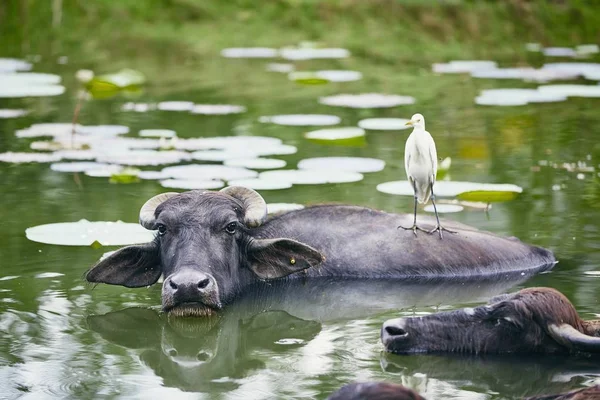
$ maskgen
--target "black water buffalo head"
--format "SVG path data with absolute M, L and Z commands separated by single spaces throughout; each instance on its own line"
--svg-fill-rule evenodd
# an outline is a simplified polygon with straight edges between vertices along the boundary
M 425 400 L 424 398 L 414 391 L 401 385 L 397 384 L 382 382 L 367 382 L 363 383 L 353 383 L 344 386 L 330 396 L 327 400 L 361 400 L 365 399 L 374 400 Z
M 265 238 L 266 234 L 261 226 L 267 217 L 266 203 L 258 193 L 251 189 L 232 186 L 218 192 L 198 191 L 159 194 L 146 202 L 140 210 L 140 222 L 145 228 L 158 231 L 155 239 L 149 243 L 122 248 L 99 262 L 87 272 L 86 279 L 90 282 L 104 283 L 132 287 L 142 287 L 154 284 L 163 274 L 162 305 L 164 310 L 180 316 L 199 316 L 210 315 L 219 309 L 245 286 L 255 281 L 280 278 L 322 263 L 323 257 L 318 251 L 307 245 L 287 238 Z
M 541 353 L 600 352 L 600 321 L 583 321 L 569 300 L 562 293 L 550 288 L 528 288 L 513 294 L 501 295 L 494 298 L 487 305 L 418 317 L 401 318 L 385 321 L 381 331 L 381 339 L 387 351 L 400 354 L 415 353 L 453 352 L 460 353 Z

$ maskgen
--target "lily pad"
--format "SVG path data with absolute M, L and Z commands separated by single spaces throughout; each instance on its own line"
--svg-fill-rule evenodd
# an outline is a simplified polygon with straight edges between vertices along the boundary
M 285 59 L 290 60 L 298 60 L 321 59 L 338 59 L 350 57 L 350 53 L 348 50 L 341 48 L 284 48 L 280 50 L 280 56 Z
M 480 96 L 475 99 L 476 104 L 483 105 L 508 106 L 521 106 L 530 103 L 553 102 L 563 101 L 566 100 L 566 96 L 562 93 L 547 91 L 549 92 L 543 92 L 539 90 L 531 89 L 492 89 L 482 91 Z
M 579 56 L 585 56 L 594 54 L 598 54 L 600 51 L 600 47 L 596 44 L 582 44 L 584 45 L 580 45 L 576 46 L 575 50 Z
M 511 191 L 489 190 L 475 190 L 473 191 L 463 192 L 456 197 L 460 200 L 475 202 L 493 203 L 494 202 L 502 202 L 514 200 L 518 195 L 521 191 Z
M 266 65 L 266 70 L 270 72 L 289 73 L 295 70 L 295 66 L 293 64 L 285 63 L 270 63 Z
M 267 206 L 267 210 L 268 214 L 273 214 L 290 211 L 304 209 L 305 207 L 304 205 L 295 203 L 268 203 Z
M 110 177 L 109 181 L 110 183 L 125 184 L 135 183 L 140 181 L 138 175 L 140 170 L 133 168 L 124 168 L 117 172 L 113 173 Z
M 327 169 L 345 171 L 350 171 L 363 173 L 376 172 L 383 170 L 385 166 L 385 161 L 373 158 L 353 157 L 319 157 L 301 160 L 298 164 L 298 168 L 304 170 L 311 170 L 318 169 L 322 170 Z
M 244 168 L 218 165 L 205 165 L 193 164 L 191 165 L 176 166 L 164 168 L 162 171 L 165 175 L 175 179 L 186 180 L 208 180 L 217 179 L 231 181 L 229 180 L 252 178 L 258 176 L 258 172 Z
M 457 181 L 437 181 L 434 187 L 435 195 L 439 197 L 456 197 L 463 193 L 477 191 L 504 192 L 522 193 L 522 188 L 516 185 L 510 184 L 492 184 Z M 381 192 L 395 195 L 414 196 L 414 191 L 411 185 L 408 181 L 392 181 L 377 185 L 376 189 Z M 475 201 L 482 201 L 480 200 L 472 200 Z
M 23 60 L 11 58 L 0 58 L 0 72 L 28 71 L 32 69 L 32 64 Z
M 561 85 L 543 85 L 538 87 L 538 90 L 543 93 L 550 94 L 559 95 L 570 97 L 600 97 L 600 86 L 596 85 L 578 85 L 574 84 L 572 85 L 565 84 Z
M 342 94 L 333 96 L 323 97 L 319 98 L 319 103 L 326 105 L 353 108 L 388 108 L 403 105 L 415 104 L 415 98 L 408 96 L 393 95 L 374 93 L 365 93 L 363 94 Z
M 36 97 L 42 97 L 62 95 L 65 91 L 65 87 L 61 85 L 32 85 L 25 84 L 21 85 L 10 85 L 0 86 L 0 98 L 13 98 Z
M 17 130 L 15 134 L 17 138 L 23 138 L 42 137 L 49 136 L 53 137 L 66 136 L 71 136 L 73 128 L 73 123 L 45 123 L 43 124 L 34 124 L 29 127 L 25 129 Z M 76 132 L 80 130 L 82 126 L 76 123 L 75 128 Z
M 337 116 L 332 115 L 310 114 L 292 114 L 288 115 L 263 116 L 258 119 L 263 123 L 270 123 L 287 126 L 326 126 L 339 124 L 342 120 Z
M 0 119 L 18 118 L 26 115 L 30 112 L 29 111 L 22 109 L 0 109 Z
M 157 104 L 157 108 L 162 111 L 190 111 L 194 106 L 194 102 L 184 101 L 164 101 L 166 102 L 161 102 Z
M 326 84 L 330 82 L 329 80 L 325 78 L 320 76 L 316 72 L 298 71 L 296 72 L 292 72 L 288 75 L 288 79 L 297 83 L 307 85 L 317 85 Z
M 191 159 L 190 154 L 182 151 L 166 151 L 144 150 L 132 150 L 130 151 L 118 151 L 114 153 L 104 154 L 97 157 L 97 161 L 101 162 L 126 165 L 135 166 L 153 166 L 167 164 L 174 164 L 183 161 L 187 161 Z
M 77 160 L 81 161 L 88 160 L 93 160 L 97 157 L 98 153 L 94 151 L 90 150 L 60 150 L 53 153 L 63 160 Z
M 196 104 L 191 108 L 190 113 L 194 114 L 211 115 L 223 115 L 243 113 L 247 111 L 246 107 L 238 105 L 216 104 Z
M 305 133 L 304 137 L 308 139 L 316 140 L 333 141 L 343 140 L 366 136 L 364 129 L 356 127 L 343 127 L 341 128 L 337 128 L 325 129 L 317 130 Z
M 96 169 L 105 168 L 109 166 L 108 164 L 93 162 L 64 162 L 60 163 L 56 163 L 50 165 L 51 170 L 58 172 L 85 172 L 89 170 Z
M 250 179 L 245 179 L 229 181 L 228 184 L 232 186 L 241 186 L 249 188 L 256 190 L 276 190 L 287 189 L 292 187 L 292 183 L 285 181 L 276 179 L 256 178 L 252 178 Z
M 239 158 L 247 157 L 248 151 L 239 147 L 238 149 L 214 150 L 202 150 L 192 153 L 192 158 L 196 160 L 203 161 L 222 161 Z
M 368 130 L 402 130 L 412 128 L 406 124 L 410 121 L 409 119 L 395 118 L 369 118 L 358 121 L 358 127 Z
M 566 47 L 549 47 L 542 49 L 542 53 L 546 56 L 555 57 L 573 57 L 577 55 L 576 51 L 574 49 Z
M 146 180 L 165 180 L 169 178 L 169 176 L 163 172 L 161 171 L 140 171 L 138 174 L 138 178 Z
M 160 181 L 161 186 L 168 188 L 172 188 L 189 190 L 193 190 L 206 189 L 206 190 L 223 188 L 222 187 L 226 184 L 222 181 L 218 180 L 206 180 L 184 179 L 169 179 Z
M 142 137 L 156 137 L 160 138 L 162 137 L 167 138 L 171 138 L 176 136 L 176 132 L 174 130 L 166 129 L 143 129 L 145 130 L 140 130 L 138 134 Z
M 587 275 L 591 276 L 600 277 L 600 271 L 584 271 L 584 274 Z
M 432 68 L 433 72 L 438 73 L 469 73 L 478 70 L 488 69 L 492 69 L 497 67 L 497 63 L 493 61 L 471 60 L 460 60 L 456 61 L 451 61 L 448 63 L 441 63 L 433 64 Z
M 259 178 L 268 180 L 288 182 L 292 184 L 318 184 L 339 183 L 356 182 L 361 180 L 365 177 L 361 173 L 355 172 L 324 169 L 313 169 L 311 170 L 280 170 L 263 172 L 259 174 Z
M 286 166 L 286 161 L 278 159 L 268 158 L 237 158 L 233 159 L 225 160 L 224 165 L 228 166 L 237 167 L 241 167 L 251 169 L 275 169 L 282 168 Z
M 91 222 L 83 219 L 77 222 L 57 223 L 37 226 L 26 229 L 26 236 L 29 240 L 42 243 L 57 245 L 80 246 L 90 246 L 96 241 L 105 246 L 119 246 L 149 242 L 154 239 L 154 233 L 144 228 L 136 223 L 125 223 L 120 221 L 114 222 Z
M 89 169 L 84 171 L 85 175 L 92 177 L 96 177 L 109 178 L 116 174 L 123 173 L 124 167 L 120 165 L 105 165 L 107 166 L 97 168 Z
M 156 104 L 142 103 L 137 103 L 129 102 L 122 105 L 121 110 L 124 111 L 145 112 L 155 109 L 157 106 Z
M 129 133 L 129 129 L 127 126 L 119 125 L 88 125 L 84 126 L 80 126 L 77 130 L 77 133 L 84 135 L 103 136 L 108 137 L 112 137 Z
M 332 82 L 345 82 L 356 81 L 362 79 L 362 73 L 357 71 L 345 70 L 322 70 L 314 72 L 318 77 L 326 80 Z
M 37 73 L 27 72 L 25 73 L 0 73 L 0 86 L 6 86 L 10 85 L 13 86 L 36 85 L 53 85 L 60 84 L 61 78 L 59 75 L 43 73 Z
M 54 154 L 42 153 L 29 153 L 9 152 L 4 153 L 0 153 L 0 162 L 13 163 L 50 163 L 55 162 L 60 160 L 60 157 Z
M 227 58 L 273 58 L 277 57 L 277 50 L 272 48 L 258 47 L 250 47 L 246 48 L 226 48 L 221 51 L 221 56 Z
M 507 79 L 518 79 L 526 81 L 541 82 L 548 82 L 554 80 L 564 80 L 577 78 L 577 74 L 565 70 L 553 69 L 516 68 L 497 68 L 499 69 L 479 70 L 475 71 L 470 75 L 476 78 Z
M 139 87 L 146 83 L 146 78 L 142 72 L 131 69 L 123 69 L 115 73 L 99 75 L 92 78 L 86 85 L 87 90 L 93 94 L 96 92 L 104 92 L 115 91 Z
M 465 208 L 460 205 L 448 204 L 436 204 L 437 209 L 438 213 L 455 213 L 463 211 L 464 209 Z M 433 213 L 434 212 L 435 212 L 434 208 L 432 204 L 430 204 L 424 207 L 424 211 Z

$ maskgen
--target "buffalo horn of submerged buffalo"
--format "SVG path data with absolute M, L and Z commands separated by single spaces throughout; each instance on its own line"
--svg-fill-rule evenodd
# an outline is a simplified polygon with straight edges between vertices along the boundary
M 155 196 L 146 201 L 140 210 L 139 219 L 140 224 L 147 229 L 154 230 L 155 220 L 155 212 L 157 207 L 162 203 L 168 199 L 174 196 L 180 194 L 175 192 L 167 192 Z
M 569 324 L 559 324 L 561 325 L 552 324 L 548 326 L 550 335 L 557 341 L 573 349 L 585 352 L 600 352 L 600 337 L 594 337 L 582 333 Z
M 248 227 L 253 228 L 260 226 L 266 219 L 267 215 L 267 208 L 266 203 L 262 196 L 255 191 L 246 187 L 236 186 L 230 186 L 219 191 L 241 201 L 244 207 L 244 222 Z

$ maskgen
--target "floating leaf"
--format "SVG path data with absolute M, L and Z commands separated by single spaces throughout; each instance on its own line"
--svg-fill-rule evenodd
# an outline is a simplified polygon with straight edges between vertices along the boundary
M 160 138 L 162 137 L 167 138 L 171 138 L 176 136 L 176 132 L 174 130 L 166 129 L 144 129 L 139 131 L 139 136 L 144 137 L 155 137 Z
M 284 160 L 269 158 L 238 158 L 234 159 L 225 160 L 224 165 L 228 166 L 237 167 L 241 167 L 251 169 L 275 169 L 282 168 L 286 166 L 286 162 Z
M 573 57 L 577 55 L 576 51 L 574 49 L 565 47 L 549 47 L 542 49 L 542 51 L 545 56 L 556 57 Z
M 162 171 L 165 175 L 175 179 L 190 180 L 206 180 L 217 179 L 229 181 L 230 180 L 252 178 L 256 177 L 259 173 L 245 168 L 224 166 L 220 165 L 205 165 L 193 164 L 189 165 L 177 166 L 164 168 Z
M 169 176 L 163 172 L 161 171 L 140 171 L 138 174 L 138 178 L 146 180 L 165 180 L 169 178 Z
M 454 181 L 436 181 L 434 188 L 435 195 L 439 197 L 455 197 L 466 192 L 480 191 L 507 192 L 522 193 L 522 188 L 516 185 L 510 184 L 491 184 L 470 182 Z M 377 185 L 376 189 L 381 192 L 395 195 L 414 196 L 414 190 L 408 181 L 392 181 Z M 475 201 L 482 201 L 480 200 L 472 200 Z
M 191 158 L 190 154 L 180 151 L 166 151 L 144 150 L 135 150 L 125 151 L 121 150 L 110 154 L 103 154 L 97 157 L 97 161 L 101 162 L 118 164 L 136 166 L 154 166 L 166 164 L 173 164 L 192 159 Z
M 285 63 L 270 63 L 266 65 L 266 70 L 271 72 L 288 73 L 289 73 L 295 70 L 295 66 L 293 64 Z
M 267 210 L 268 214 L 273 214 L 290 211 L 297 210 L 299 210 L 305 208 L 304 205 L 293 203 L 268 203 L 267 206 Z
M 343 70 L 321 70 L 314 73 L 320 78 L 332 82 L 345 82 L 356 81 L 362 79 L 362 73 L 357 71 Z
M 363 173 L 375 172 L 383 170 L 385 166 L 385 162 L 382 160 L 373 158 L 353 157 L 320 157 L 301 160 L 298 164 L 298 168 L 305 170 L 322 169 L 327 169 L 345 171 L 351 171 Z
M 27 110 L 19 109 L 0 109 L 0 119 L 18 118 L 27 115 L 29 112 Z
M 102 247 L 102 245 L 99 241 L 95 240 L 90 246 L 91 247 L 94 249 L 98 249 Z
M 160 181 L 161 186 L 168 188 L 173 188 L 191 190 L 208 189 L 217 189 L 221 188 L 225 185 L 223 181 L 215 180 L 208 180 L 186 179 L 169 179 Z
M 497 67 L 497 63 L 493 61 L 469 60 L 463 60 L 459 61 L 451 61 L 448 63 L 441 63 L 433 64 L 432 68 L 433 72 L 438 73 L 467 73 L 478 70 L 487 69 L 492 69 Z
M 132 244 L 149 242 L 154 239 L 154 233 L 144 228 L 138 224 L 130 223 L 125 223 L 121 221 L 113 222 L 91 222 L 83 219 L 77 222 L 57 223 L 37 226 L 26 229 L 25 233 L 27 238 L 32 241 L 49 244 L 77 246 L 90 246 L 96 241 L 103 246 L 120 246 Z
M 125 89 L 139 87 L 146 83 L 146 79 L 143 73 L 132 69 L 123 69 L 115 73 L 101 75 L 93 77 L 86 85 L 89 92 L 100 91 L 104 91 L 111 87 L 118 89 Z
M 241 186 L 249 188 L 256 190 L 276 190 L 287 189 L 292 187 L 292 183 L 285 181 L 276 179 L 258 178 L 250 178 L 252 179 L 231 180 L 228 184 L 232 186 Z
M 27 73 L 0 73 L 0 87 L 5 86 L 43 85 L 55 85 L 60 84 L 61 78 L 59 75 L 43 73 L 33 73 L 29 72 Z
M 321 59 L 333 59 L 346 58 L 350 56 L 350 52 L 348 50 L 341 48 L 284 48 L 280 50 L 280 56 L 285 59 L 290 60 L 298 60 Z
M 109 164 L 100 163 L 94 162 L 63 162 L 61 163 L 56 163 L 50 165 L 51 170 L 58 172 L 84 172 L 89 170 L 109 167 Z
M 386 108 L 395 107 L 401 105 L 409 105 L 415 103 L 415 98 L 408 96 L 393 95 L 374 93 L 365 93 L 363 94 L 343 94 L 319 98 L 319 103 L 326 105 L 353 108 Z
M 323 129 L 305 133 L 304 137 L 308 139 L 314 140 L 329 141 L 338 141 L 357 138 L 364 137 L 366 132 L 361 128 L 355 127 L 344 127 L 340 128 Z
M 288 75 L 288 79 L 297 83 L 307 85 L 320 85 L 329 83 L 329 80 L 318 75 L 317 73 L 313 72 L 297 71 L 299 72 L 292 72 Z
M 577 97 L 600 97 L 600 85 L 570 85 L 564 84 L 562 85 L 544 85 L 538 87 L 538 91 L 543 93 L 552 94 L 560 96 Z
M 106 166 L 98 168 L 89 169 L 84 172 L 85 175 L 92 177 L 97 177 L 110 178 L 112 175 L 121 173 L 124 169 L 124 167 L 120 165 L 106 165 Z
M 25 84 L 23 85 L 12 85 L 0 86 L 0 98 L 13 98 L 36 97 L 56 96 L 61 95 L 65 92 L 65 87 L 61 85 L 36 85 L 34 86 Z
M 321 126 L 336 125 L 342 121 L 339 117 L 332 115 L 308 114 L 293 114 L 289 115 L 262 116 L 258 120 L 263 123 L 270 123 L 287 126 Z
M 32 69 L 32 64 L 23 60 L 11 58 L 0 58 L 0 72 L 28 71 Z
M 411 126 L 405 124 L 410 121 L 409 119 L 395 118 L 371 118 L 358 121 L 358 127 L 368 130 L 402 130 L 411 128 Z
M 360 173 L 356 172 L 333 170 L 328 169 L 322 170 L 313 169 L 315 170 L 280 170 L 263 172 L 259 174 L 259 178 L 268 180 L 288 182 L 292 184 L 319 184 L 356 182 L 361 180 L 365 177 Z
M 273 58 L 277 56 L 277 50 L 272 48 L 256 47 L 250 47 L 246 48 L 226 48 L 221 51 L 221 56 L 227 58 Z
M 162 111 L 190 111 L 194 106 L 194 102 L 184 101 L 166 101 L 158 103 L 157 108 Z
M 40 153 L 27 153 L 9 152 L 4 153 L 0 153 L 0 162 L 15 163 L 50 163 L 55 162 L 60 160 L 60 156 L 54 154 Z
M 493 203 L 494 202 L 502 202 L 514 200 L 520 192 L 510 191 L 477 190 L 471 191 L 461 193 L 456 197 L 460 200 L 475 202 Z
M 140 170 L 135 168 L 124 168 L 118 172 L 111 175 L 109 181 L 111 183 L 127 184 L 139 182 L 138 174 L 140 173 Z
M 455 213 L 463 211 L 464 209 L 463 207 L 459 205 L 449 204 L 436 204 L 438 213 Z M 424 207 L 424 211 L 433 213 L 434 212 L 435 212 L 434 208 L 432 204 L 431 204 Z
M 194 104 L 194 106 L 190 109 L 190 113 L 194 114 L 211 115 L 223 115 L 243 113 L 247 111 L 246 107 L 238 105 L 216 104 Z

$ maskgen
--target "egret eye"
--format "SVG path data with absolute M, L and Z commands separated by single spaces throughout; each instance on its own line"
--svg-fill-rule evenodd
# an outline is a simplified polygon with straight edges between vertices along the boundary
M 162 236 L 166 233 L 167 229 L 165 225 L 161 224 L 160 223 L 157 227 L 158 233 L 161 237 Z
M 232 222 L 228 224 L 225 229 L 227 233 L 232 234 L 236 234 L 237 222 Z

